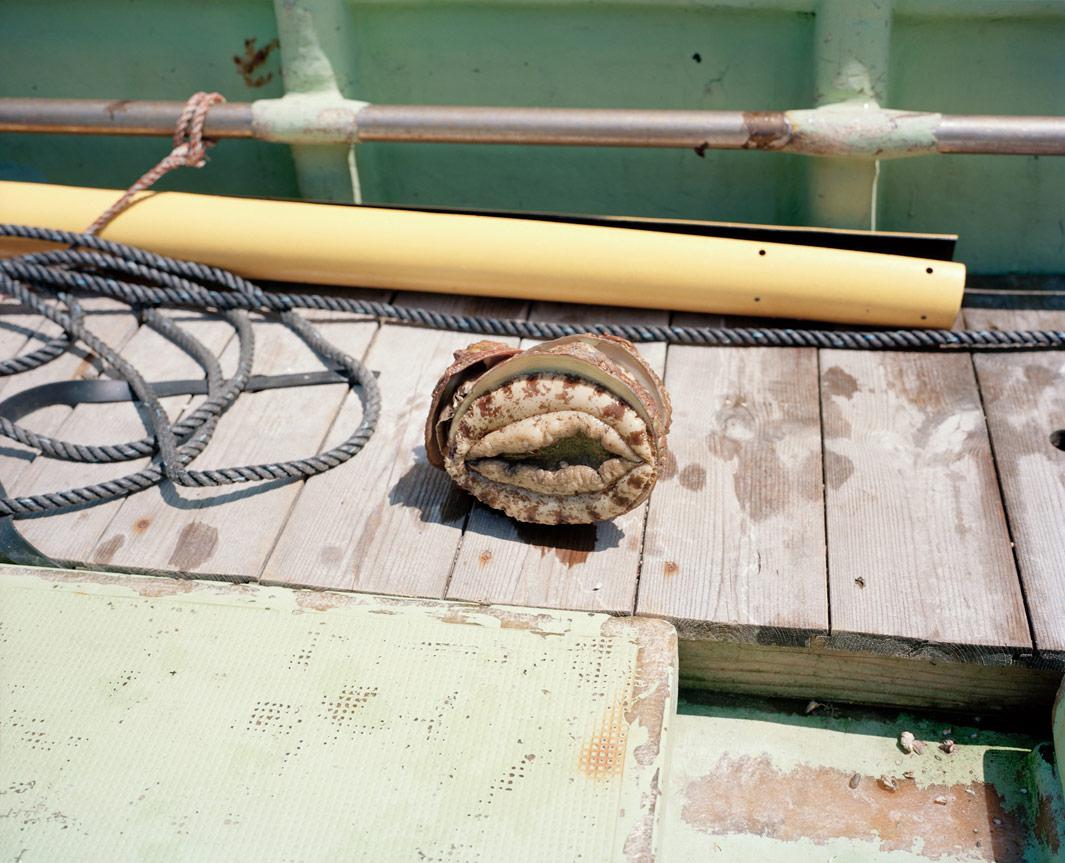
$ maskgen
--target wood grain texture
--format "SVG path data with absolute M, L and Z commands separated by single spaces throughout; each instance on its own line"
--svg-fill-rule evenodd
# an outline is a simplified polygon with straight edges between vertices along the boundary
M 970 356 L 821 351 L 829 570 L 833 633 L 849 639 L 856 634 L 904 652 L 927 643 L 959 645 L 991 657 L 1032 646 Z
M 261 575 L 263 582 L 360 590 L 413 596 L 442 597 L 472 498 L 456 488 L 446 473 L 427 464 L 422 434 L 432 392 L 438 378 L 451 362 L 453 352 L 480 338 L 459 333 L 386 325 L 381 329 L 366 359 L 370 368 L 378 372 L 383 396 L 382 414 L 374 438 L 356 458 L 306 485 Z M 416 294 L 403 296 L 400 302 L 451 313 L 513 317 L 522 315 L 523 305 L 509 301 Z M 347 399 L 338 416 L 336 429 L 351 427 L 361 412 L 356 400 Z
M 99 546 L 100 537 L 124 504 L 122 499 L 38 518 L 21 519 L 18 525 L 24 536 L 44 553 L 59 561 L 111 563 L 126 540 L 124 535 L 119 539 L 108 533 L 106 545 Z M 88 444 L 118 443 L 142 438 L 146 432 L 145 422 L 138 408 L 131 402 L 111 404 L 83 404 L 76 407 L 56 430 L 56 435 L 71 441 Z M 147 459 L 109 464 L 94 464 L 37 459 L 17 479 L 15 486 L 18 494 L 41 493 L 106 481 L 134 472 L 149 464 Z M 149 382 L 202 376 L 200 368 L 189 356 L 148 327 L 141 327 L 124 346 L 123 355 L 139 369 Z M 221 353 L 233 334 L 233 328 L 219 319 L 174 312 L 173 319 L 217 353 Z M 190 402 L 189 396 L 174 396 L 160 401 L 171 417 L 176 419 Z
M 285 522 L 302 483 L 275 482 L 202 488 L 177 487 L 166 482 L 126 500 L 93 551 L 93 560 L 107 555 L 109 564 L 145 571 L 171 571 L 256 578 Z M 201 469 L 269 462 L 304 457 L 319 451 L 349 390 L 345 383 L 325 386 L 287 388 L 243 395 L 222 418 L 209 445 L 192 466 Z M 278 321 L 254 317 L 256 345 L 254 373 L 267 375 L 317 371 L 322 363 L 294 332 Z M 377 327 L 376 322 L 341 313 L 307 313 L 326 338 L 352 356 L 363 356 Z M 238 342 L 234 338 L 226 348 L 227 360 L 235 365 Z
M 665 616 L 674 621 L 683 637 L 724 637 L 780 643 L 801 643 L 810 632 L 825 632 L 828 627 L 819 410 L 816 352 L 806 349 L 671 347 L 668 353 L 666 383 L 673 399 L 674 425 L 669 439 L 674 462 L 650 501 L 637 613 Z M 699 323 L 685 316 L 683 322 Z
M 35 314 L 26 310 L 22 305 L 13 301 L 8 296 L 0 296 L 0 357 L 7 359 L 28 353 L 43 346 L 47 340 L 60 334 L 61 330 L 57 326 Z M 4 392 L 19 376 L 0 376 L 0 393 Z
M 1065 429 L 1065 354 L 1060 352 L 999 354 L 980 354 L 973 357 L 1004 497 L 1022 583 L 1025 590 L 1037 650 L 1065 653 L 1065 452 L 1051 445 L 1051 432 Z M 966 324 L 972 329 L 1065 329 L 1065 312 L 980 310 L 965 309 Z
M 1000 666 L 938 661 L 863 652 L 827 649 L 816 644 L 802 648 L 782 647 L 700 640 L 681 640 L 679 646 L 682 687 L 740 694 L 899 707 L 1003 714 L 1024 709 L 1045 716 L 1062 681 L 1062 668 L 1033 668 L 1020 664 Z
M 476 502 L 467 524 L 448 589 L 447 598 L 544 607 L 631 613 L 634 605 L 647 504 L 613 520 L 592 525 L 543 526 L 522 524 Z M 529 316 L 538 320 L 584 324 L 606 321 L 635 324 L 666 324 L 668 313 L 546 303 L 534 305 Z M 639 345 L 639 349 L 660 375 L 664 371 L 666 346 L 661 343 Z M 536 342 L 525 339 L 521 346 L 528 347 Z

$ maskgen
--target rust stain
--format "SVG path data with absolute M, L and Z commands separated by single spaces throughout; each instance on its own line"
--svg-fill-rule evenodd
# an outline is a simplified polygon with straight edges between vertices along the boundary
M 168 563 L 181 571 L 189 572 L 195 570 L 208 560 L 213 554 L 218 542 L 218 532 L 215 527 L 199 521 L 193 521 L 182 529 Z
M 95 354 L 89 352 L 86 357 L 81 360 L 72 375 L 73 378 L 81 380 L 86 379 L 91 376 L 95 369 L 94 364 L 96 358 Z
M 677 463 L 674 454 L 668 448 L 663 454 L 661 461 L 660 472 L 660 477 L 662 481 L 667 481 L 673 478 L 677 472 Z
M 486 549 L 481 551 L 478 557 L 478 561 L 480 566 L 484 566 L 488 564 L 492 558 L 492 552 Z
M 143 534 L 151 524 L 151 518 L 143 517 L 135 521 L 133 528 L 134 532 L 138 534 Z
M 824 372 L 823 381 L 826 392 L 830 395 L 850 400 L 860 388 L 856 379 L 838 366 L 832 366 Z
M 578 769 L 581 774 L 590 779 L 602 779 L 621 775 L 624 766 L 628 728 L 625 719 L 624 703 L 620 701 L 610 706 L 605 712 L 597 726 L 582 744 L 579 752 Z
M 273 71 L 257 75 L 254 73 L 266 62 L 273 50 L 279 47 L 279 41 L 276 37 L 261 47 L 256 48 L 257 38 L 251 37 L 244 40 L 244 50 L 243 55 L 234 55 L 232 59 L 241 75 L 246 86 L 253 88 L 261 87 L 273 80 Z
M 781 132 L 790 128 L 785 113 L 778 111 L 749 111 L 743 113 L 743 122 L 748 135 L 748 140 L 744 145 L 744 149 L 759 149 L 770 150 L 781 149 L 790 141 L 790 131 Z
M 663 576 L 666 578 L 670 578 L 674 576 L 679 572 L 680 568 L 679 564 L 671 560 L 666 560 L 663 565 Z
M 923 842 L 919 853 L 930 860 L 956 856 L 960 847 L 982 859 L 1000 861 L 1022 861 L 1026 839 L 1021 823 L 1004 809 L 1002 799 L 993 787 L 977 781 L 967 786 L 930 785 L 919 788 L 912 778 L 896 777 L 884 784 L 871 777 L 854 785 L 853 774 L 832 768 L 801 765 L 786 773 L 775 768 L 767 756 L 731 758 L 725 754 L 706 775 L 687 784 L 681 818 L 692 827 L 712 835 L 753 834 L 790 842 L 805 840 L 818 844 L 841 838 L 873 842 L 880 852 L 913 850 L 918 838 Z M 946 800 L 946 804 L 935 804 L 938 797 Z
M 96 550 L 93 556 L 93 561 L 97 563 L 106 564 L 110 563 L 119 549 L 123 546 L 125 539 L 124 534 L 118 534 L 101 543 Z
M 706 472 L 705 468 L 701 465 L 692 463 L 686 466 L 679 474 L 679 482 L 683 488 L 693 491 L 699 491 L 705 486 Z
M 109 117 L 113 119 L 116 113 L 124 111 L 127 106 L 131 104 L 131 100 L 115 100 L 108 103 L 105 109 Z

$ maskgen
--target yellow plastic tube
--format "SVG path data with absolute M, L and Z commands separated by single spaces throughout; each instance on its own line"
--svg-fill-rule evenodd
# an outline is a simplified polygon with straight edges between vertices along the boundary
M 100 234 L 105 238 L 230 269 L 249 278 L 680 310 L 684 311 L 794 318 L 895 327 L 951 327 L 959 310 L 966 274 L 962 264 L 881 254 L 524 220 L 163 192 L 147 193 Z M 117 191 L 0 181 L 0 222 L 80 231 L 121 194 Z M 14 244 L 3 240 L 0 252 L 14 253 Z

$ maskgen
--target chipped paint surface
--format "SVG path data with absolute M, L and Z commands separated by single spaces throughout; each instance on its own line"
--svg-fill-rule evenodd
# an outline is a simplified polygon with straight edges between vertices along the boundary
M 671 772 L 666 792 L 668 802 L 663 832 L 663 861 L 699 860 L 822 861 L 1011 861 L 1041 863 L 1062 860 L 1061 831 L 1062 796 L 1046 750 L 1033 737 L 905 715 L 856 713 L 840 716 L 822 705 L 810 714 L 724 700 L 719 704 L 685 705 L 675 721 Z M 904 730 L 926 744 L 922 755 L 904 753 L 897 743 Z M 948 738 L 958 742 L 952 755 L 941 750 L 937 744 Z
M 814 109 L 788 111 L 787 116 L 792 132 L 787 149 L 811 155 L 838 156 L 873 159 L 895 158 L 936 152 L 935 128 L 942 121 L 939 114 L 887 110 L 864 101 L 853 103 L 839 103 Z
M 666 735 L 676 684 L 675 632 L 661 621 L 619 620 L 605 615 L 480 606 L 154 577 L 0 567 L 0 740 L 0 855 L 28 859 L 226 859 L 653 860 Z

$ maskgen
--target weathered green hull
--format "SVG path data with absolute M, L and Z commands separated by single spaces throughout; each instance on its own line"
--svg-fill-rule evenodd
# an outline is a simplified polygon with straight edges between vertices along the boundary
M 967 114 L 1065 114 L 1065 2 L 1061 0 L 883 0 L 704 0 L 700 2 L 341 2 L 285 0 L 278 11 L 306 7 L 344 95 L 381 103 L 729 109 L 797 109 L 865 91 L 888 107 Z M 364 201 L 866 227 L 896 230 L 959 232 L 958 257 L 977 272 L 1051 273 L 1065 271 L 1065 158 L 1009 156 L 930 156 L 880 162 L 877 184 L 865 166 L 777 153 L 418 144 L 362 144 L 356 160 Z M 293 52 L 284 42 L 256 65 L 254 54 L 279 36 L 274 4 L 266 0 L 238 2 L 4 2 L 0 2 L 0 42 L 5 60 L 0 96 L 183 99 L 196 90 L 219 90 L 231 100 L 247 101 L 283 95 L 281 62 Z M 351 197 L 344 150 L 228 140 L 214 149 L 208 169 L 168 176 L 159 188 L 250 195 Z M 0 135 L 0 178 L 123 187 L 166 151 L 159 139 Z M 247 57 L 243 71 L 233 57 Z

